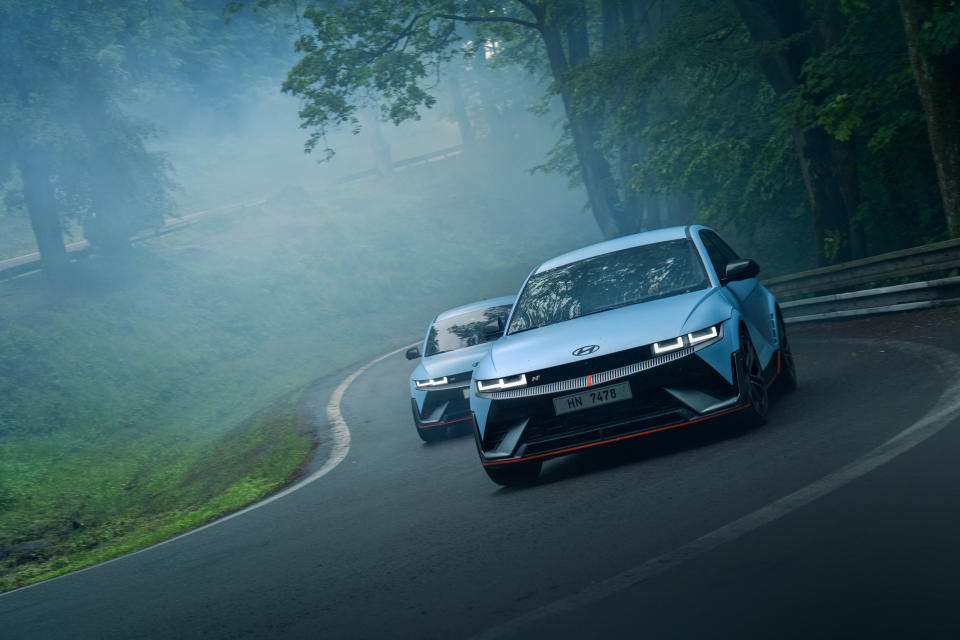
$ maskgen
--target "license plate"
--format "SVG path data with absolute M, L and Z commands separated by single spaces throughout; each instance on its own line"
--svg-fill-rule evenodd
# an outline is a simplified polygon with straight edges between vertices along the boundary
M 556 414 L 559 415 L 625 400 L 632 398 L 629 382 L 593 389 L 579 393 L 553 399 Z

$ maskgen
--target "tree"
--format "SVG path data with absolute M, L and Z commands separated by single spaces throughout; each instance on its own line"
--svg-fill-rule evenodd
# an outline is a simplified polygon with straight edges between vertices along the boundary
M 123 114 L 118 102 L 117 71 L 125 52 L 118 42 L 145 17 L 149 2 L 113 9 L 95 2 L 42 0 L 26 3 L 4 0 L 0 4 L 0 22 L 18 38 L 5 38 L 2 51 L 6 71 L 0 78 L 0 136 L 9 150 L 3 170 L 18 172 L 22 184 L 23 204 L 29 214 L 45 272 L 58 278 L 68 266 L 63 237 L 63 222 L 74 218 L 90 230 L 91 243 L 114 250 L 119 246 L 114 227 L 123 226 L 123 243 L 131 232 L 162 220 L 163 213 L 168 210 L 166 165 L 161 157 L 147 151 L 142 140 L 147 131 Z M 152 205 L 141 202 L 144 194 L 152 194 Z
M 761 66 L 768 81 L 778 95 L 783 96 L 797 89 L 802 82 L 803 66 L 809 59 L 835 43 L 844 27 L 837 23 L 843 19 L 834 0 L 817 0 L 813 16 L 802 0 L 733 0 L 758 49 Z M 851 181 L 855 183 L 855 159 L 848 149 L 842 149 L 822 127 L 816 126 L 810 128 L 794 125 L 792 133 L 813 215 L 813 227 L 818 264 L 822 265 L 850 259 L 849 232 L 850 221 L 855 212 L 855 188 L 850 186 Z M 847 184 L 841 184 L 841 178 L 846 178 Z
M 384 115 L 395 123 L 418 117 L 418 109 L 432 107 L 436 98 L 424 87 L 440 66 L 458 55 L 475 55 L 476 49 L 487 44 L 528 46 L 533 33 L 546 56 L 557 91 L 562 99 L 580 171 L 594 217 L 606 238 L 622 234 L 625 216 L 610 164 L 598 148 L 598 124 L 575 108 L 567 78 L 568 72 L 591 57 L 586 6 L 583 0 L 519 0 L 508 2 L 453 0 L 358 0 L 331 5 L 309 7 L 303 17 L 313 25 L 314 33 L 301 36 L 297 46 L 303 57 L 292 69 L 283 89 L 304 99 L 300 115 L 305 127 L 312 129 L 306 149 L 313 150 L 329 127 L 346 124 L 357 127 L 357 113 L 364 91 L 371 90 L 382 98 Z M 459 30 L 466 24 L 474 29 L 475 38 L 468 44 Z
M 906 34 L 913 74 L 926 117 L 931 148 L 936 168 L 947 227 L 951 237 L 960 237 L 960 7 L 955 0 L 900 0 L 899 4 Z

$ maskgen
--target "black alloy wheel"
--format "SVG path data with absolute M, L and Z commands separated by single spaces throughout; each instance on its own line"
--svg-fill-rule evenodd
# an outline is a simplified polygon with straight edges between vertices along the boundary
M 538 476 L 542 467 L 542 460 L 533 460 L 531 461 L 518 462 L 492 466 L 484 466 L 484 470 L 492 481 L 498 484 L 506 487 L 528 485 L 533 483 Z
M 740 369 L 738 373 L 745 382 L 745 389 L 749 406 L 743 410 L 746 422 L 752 426 L 760 426 L 766 422 L 769 404 L 769 399 L 763 369 L 745 327 L 741 327 L 740 334 Z
M 780 371 L 777 384 L 778 388 L 784 391 L 792 392 L 796 390 L 798 386 L 798 380 L 794 358 L 789 343 L 782 315 L 778 307 L 777 312 L 777 326 L 778 338 L 780 345 Z

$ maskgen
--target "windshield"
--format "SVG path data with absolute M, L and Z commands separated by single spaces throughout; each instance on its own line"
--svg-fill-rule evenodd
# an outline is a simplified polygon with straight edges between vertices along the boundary
M 693 244 L 687 239 L 680 239 L 634 247 L 589 258 L 562 266 L 531 276 L 518 299 L 508 333 L 515 333 L 611 309 L 706 288 L 709 282 L 704 266 Z
M 483 343 L 487 341 L 484 335 L 484 328 L 487 323 L 499 317 L 505 320 L 510 310 L 510 305 L 492 307 L 445 318 L 437 321 L 431 326 L 426 342 L 425 357 Z

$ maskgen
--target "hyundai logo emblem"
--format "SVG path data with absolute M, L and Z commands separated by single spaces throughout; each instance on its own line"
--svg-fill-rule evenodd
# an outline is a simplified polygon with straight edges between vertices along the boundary
M 579 348 L 573 351 L 571 355 L 578 356 L 582 356 L 591 354 L 600 349 L 599 345 L 588 345 Z

